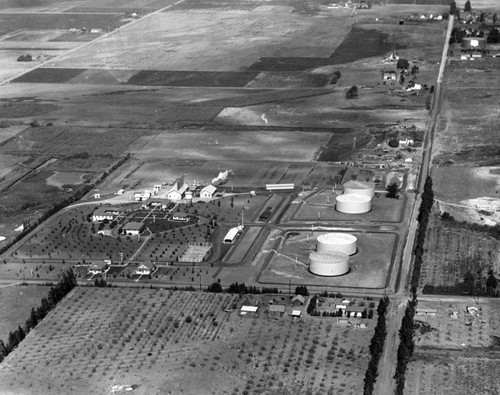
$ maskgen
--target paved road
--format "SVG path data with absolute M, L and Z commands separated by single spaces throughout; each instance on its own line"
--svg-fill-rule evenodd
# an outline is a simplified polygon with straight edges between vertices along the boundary
M 434 136 L 442 98 L 442 83 L 447 57 L 449 46 L 449 41 L 454 20 L 454 16 L 452 14 L 450 17 L 437 80 L 433 105 L 428 123 L 426 137 L 424 143 L 422 165 L 419 176 L 418 185 L 418 194 L 414 204 L 409 225 L 409 230 L 406 244 L 402 259 L 401 278 L 399 283 L 399 287 L 391 298 L 391 303 L 392 307 L 388 315 L 387 336 L 382 359 L 379 365 L 379 376 L 375 386 L 374 393 L 380 395 L 387 395 L 395 393 L 395 381 L 393 378 L 397 360 L 397 349 L 399 346 L 399 331 L 409 295 L 405 289 L 411 274 L 410 270 L 413 256 L 412 251 L 413 251 L 416 232 L 418 224 L 416 219 L 421 202 L 421 193 L 431 166 Z

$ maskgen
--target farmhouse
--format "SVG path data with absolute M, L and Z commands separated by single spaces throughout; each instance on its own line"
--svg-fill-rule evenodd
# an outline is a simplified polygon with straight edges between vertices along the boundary
M 346 310 L 346 314 L 347 316 L 358 317 L 358 318 L 363 316 L 363 312 L 364 314 L 366 312 L 366 308 L 361 306 L 348 306 Z
M 100 222 L 106 220 L 112 221 L 113 220 L 119 215 L 121 214 L 121 211 L 116 209 L 112 209 L 108 207 L 101 207 L 94 211 L 94 212 L 92 216 L 92 221 L 95 222 Z
M 124 233 L 131 236 L 138 236 L 144 228 L 144 224 L 143 223 L 135 222 L 128 222 L 123 228 Z
M 111 261 L 107 260 L 105 260 L 100 262 L 90 265 L 88 269 L 88 272 L 93 275 L 105 274 L 111 263 Z
M 141 264 L 135 269 L 134 273 L 138 275 L 149 275 L 153 273 L 155 269 L 156 268 L 154 263 L 152 262 L 145 262 Z
M 394 70 L 390 70 L 388 71 L 383 71 L 382 73 L 382 77 L 384 81 L 396 81 L 397 79 L 397 72 Z
M 134 200 L 137 201 L 143 201 L 149 199 L 151 196 L 151 192 L 147 190 L 143 193 L 135 193 L 134 196 Z
M 207 185 L 201 190 L 200 194 L 200 198 L 209 199 L 211 199 L 214 195 L 217 189 L 215 186 L 211 185 Z

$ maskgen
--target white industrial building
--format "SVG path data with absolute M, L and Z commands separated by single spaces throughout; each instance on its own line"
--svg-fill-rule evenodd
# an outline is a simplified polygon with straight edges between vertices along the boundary
M 326 253 L 312 252 L 310 255 L 310 271 L 314 274 L 322 276 L 339 276 L 345 274 L 349 271 L 349 255 L 341 252 L 332 252 Z
M 344 185 L 343 183 L 344 194 L 352 194 L 363 195 L 371 197 L 375 196 L 375 185 L 373 182 L 359 181 L 354 180 L 346 182 Z
M 328 233 L 317 236 L 317 252 L 321 253 L 342 252 L 348 255 L 352 255 L 356 253 L 357 249 L 357 238 L 351 234 L 343 233 Z
M 369 212 L 371 209 L 372 198 L 365 195 L 353 194 L 348 194 L 340 195 L 336 197 L 336 207 L 337 211 L 344 213 L 351 214 L 359 214 Z

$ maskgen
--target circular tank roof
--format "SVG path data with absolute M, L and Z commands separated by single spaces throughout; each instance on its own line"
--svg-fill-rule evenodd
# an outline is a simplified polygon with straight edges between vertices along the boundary
M 336 198 L 337 201 L 344 202 L 350 202 L 355 203 L 353 202 L 365 203 L 370 201 L 373 199 L 370 197 L 365 195 L 351 194 L 345 194 L 341 195 L 338 195 Z
M 326 244 L 341 245 L 351 244 L 356 242 L 357 238 L 354 236 L 350 234 L 344 233 L 326 233 L 328 234 L 323 234 L 318 236 L 317 239 L 318 242 Z
M 352 180 L 354 181 L 349 181 L 342 185 L 345 187 L 352 189 L 358 189 L 362 190 L 367 189 L 375 189 L 375 184 L 372 182 L 358 181 Z
M 341 252 L 332 251 L 332 252 L 325 253 L 311 252 L 310 255 L 310 260 L 317 262 L 321 262 L 323 264 L 335 265 L 342 264 L 346 263 L 349 259 L 349 255 Z

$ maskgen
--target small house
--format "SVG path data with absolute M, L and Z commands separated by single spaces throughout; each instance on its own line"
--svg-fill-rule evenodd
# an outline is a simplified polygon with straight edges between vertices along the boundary
M 88 271 L 90 274 L 95 275 L 100 275 L 105 274 L 109 267 L 111 263 L 112 262 L 108 260 L 104 260 L 93 264 L 89 266 Z
M 101 194 L 99 193 L 94 193 L 94 199 L 100 199 L 101 198 Z
M 255 314 L 258 310 L 258 306 L 247 305 L 243 305 L 240 310 L 240 314 L 243 315 L 245 315 L 249 313 L 253 313 Z
M 362 306 L 348 306 L 346 310 L 346 314 L 348 317 L 350 316 L 359 318 L 363 316 L 364 315 L 362 314 L 366 312 L 366 308 Z
M 133 222 L 128 222 L 123 228 L 124 233 L 131 236 L 138 236 L 144 228 L 144 224 L 142 223 L 131 221 Z
M 301 310 L 292 310 L 291 315 L 293 317 L 295 317 L 300 318 L 302 313 Z
M 101 222 L 105 220 L 111 221 L 115 219 L 120 213 L 121 215 L 121 211 L 116 209 L 111 209 L 108 207 L 101 207 L 94 211 L 92 215 L 92 221 L 95 222 Z
M 213 198 L 214 195 L 217 189 L 216 187 L 210 184 L 210 185 L 205 186 L 201 191 L 200 194 L 200 198 L 209 199 Z
M 397 72 L 394 70 L 390 70 L 388 71 L 383 71 L 382 76 L 383 80 L 386 81 L 396 81 L 397 79 Z
M 134 273 L 138 275 L 148 275 L 152 274 L 155 268 L 155 263 L 151 262 L 146 262 L 141 264 L 135 269 Z
M 477 315 L 479 313 L 479 309 L 473 306 L 467 306 L 466 309 L 467 313 L 471 315 Z

